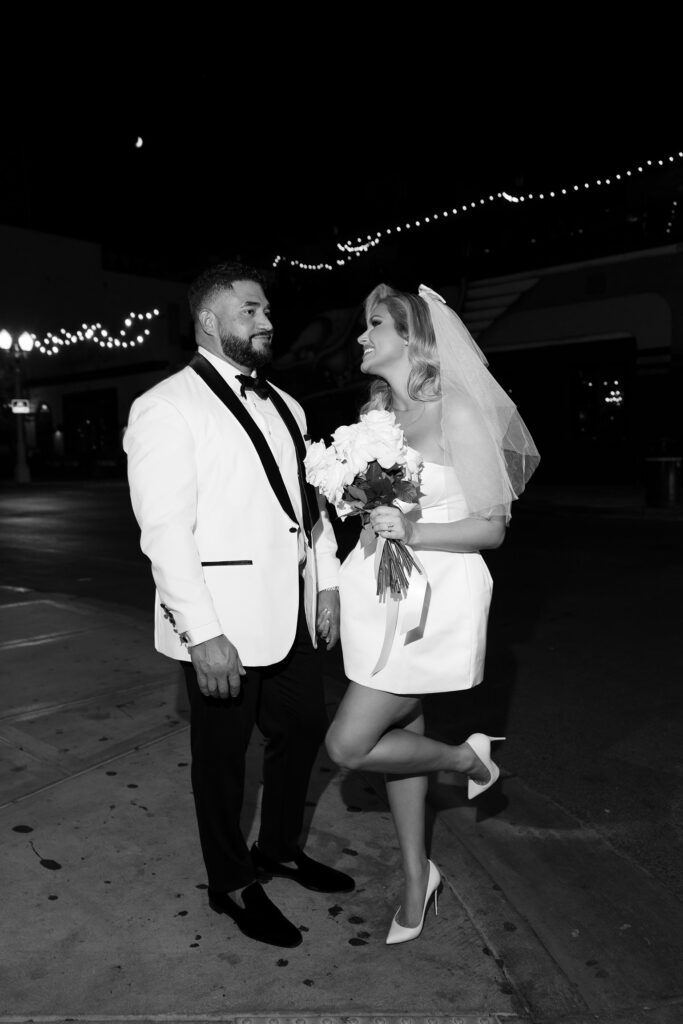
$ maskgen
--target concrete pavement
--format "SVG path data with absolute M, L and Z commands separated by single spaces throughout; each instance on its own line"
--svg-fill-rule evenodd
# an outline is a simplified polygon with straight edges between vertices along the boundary
M 356 893 L 336 898 L 311 894 L 281 879 L 269 883 L 269 892 L 305 933 L 301 948 L 285 951 L 253 943 L 208 908 L 190 791 L 187 712 L 177 667 L 152 651 L 150 618 L 111 604 L 5 589 L 0 596 L 0 633 L 3 684 L 0 693 L 0 828 L 4 852 L 4 947 L 0 997 L 0 1021 L 123 1020 L 357 1021 L 572 1022 L 680 1024 L 683 1019 L 683 907 L 663 886 L 554 804 L 505 773 L 505 747 L 501 747 L 502 792 L 491 791 L 480 806 L 469 805 L 452 778 L 435 777 L 431 786 L 432 854 L 447 879 L 437 918 L 431 916 L 419 941 L 390 949 L 383 944 L 398 892 L 398 852 L 380 778 L 336 771 L 321 752 L 310 792 L 307 851 L 356 876 Z M 256 733 L 251 747 L 244 829 L 252 835 L 258 808 L 260 737 Z M 325 654 L 330 711 L 344 691 L 337 658 Z

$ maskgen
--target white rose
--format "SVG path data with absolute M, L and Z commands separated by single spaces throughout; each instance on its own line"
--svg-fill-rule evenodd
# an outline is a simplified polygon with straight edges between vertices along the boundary
M 373 443 L 381 448 L 383 461 L 378 458 L 382 466 L 389 457 L 385 449 L 392 449 L 397 455 L 389 465 L 403 461 L 398 457 L 404 448 L 403 432 L 396 422 L 394 413 L 388 410 L 372 410 L 368 413 L 363 415 L 361 419 L 365 426 Z
M 358 424 L 344 425 L 337 428 L 332 436 L 332 442 L 338 452 L 345 452 L 353 448 L 356 436 L 358 432 Z
M 312 444 L 308 447 L 304 461 L 307 479 L 310 483 L 314 483 L 313 476 L 317 474 L 325 462 L 325 458 L 327 449 L 323 441 L 319 441 Z
M 343 478 L 344 487 L 352 484 L 357 474 L 354 466 L 352 462 L 346 459 L 343 464 L 345 471 Z
M 396 465 L 403 465 L 406 460 L 405 449 L 380 442 L 375 445 L 375 457 L 382 468 L 389 469 Z
M 391 410 L 383 410 L 375 409 L 361 415 L 361 422 L 366 424 L 373 432 L 378 432 L 392 427 L 396 425 L 395 416 Z
M 335 506 L 341 498 L 345 482 L 345 478 L 347 471 L 346 466 L 336 458 L 332 458 L 325 467 L 324 474 L 324 483 L 320 486 L 326 498 Z
M 347 468 L 347 476 L 350 472 L 350 478 L 345 477 L 345 483 L 350 484 L 357 475 L 364 473 L 367 469 L 369 460 L 364 451 L 354 448 L 346 452 L 345 457 L 345 461 Z
M 421 454 L 414 449 L 407 447 L 406 452 L 405 469 L 409 477 L 413 482 L 417 482 L 419 478 L 419 474 L 423 461 Z
M 364 426 L 359 432 L 356 437 L 351 455 L 357 460 L 363 460 L 366 464 L 376 458 L 377 440 L 374 434 Z

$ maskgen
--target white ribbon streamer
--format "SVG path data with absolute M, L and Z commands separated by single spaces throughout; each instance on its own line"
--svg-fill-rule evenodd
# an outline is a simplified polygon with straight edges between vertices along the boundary
M 386 666 L 396 633 L 399 620 L 400 605 L 403 604 L 399 631 L 402 636 L 419 626 L 421 621 L 428 587 L 428 580 L 424 567 L 411 548 L 405 545 L 414 560 L 417 572 L 411 571 L 408 581 L 408 587 L 405 599 L 401 594 L 396 594 L 389 588 L 385 591 L 386 611 L 385 630 L 382 647 L 376 664 L 371 673 L 373 677 Z M 385 538 L 377 537 L 374 565 L 377 579 Z

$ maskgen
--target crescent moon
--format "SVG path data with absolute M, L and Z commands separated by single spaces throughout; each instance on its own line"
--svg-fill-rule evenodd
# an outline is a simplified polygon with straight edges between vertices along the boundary
M 143 141 L 142 137 L 138 136 L 134 146 L 137 148 L 141 148 L 143 145 Z

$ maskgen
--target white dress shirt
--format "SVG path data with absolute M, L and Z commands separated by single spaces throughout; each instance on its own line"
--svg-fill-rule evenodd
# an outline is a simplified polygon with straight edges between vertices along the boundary
M 306 541 L 302 526 L 303 522 L 301 493 L 299 484 L 297 458 L 293 440 L 290 433 L 274 405 L 269 399 L 262 398 L 252 390 L 246 390 L 243 398 L 240 391 L 241 383 L 236 379 L 239 372 L 232 364 L 225 361 L 203 347 L 199 347 L 198 351 L 220 374 L 225 381 L 244 403 L 253 419 L 264 435 L 279 467 L 281 474 L 299 525 L 298 538 L 300 568 L 306 562 Z

